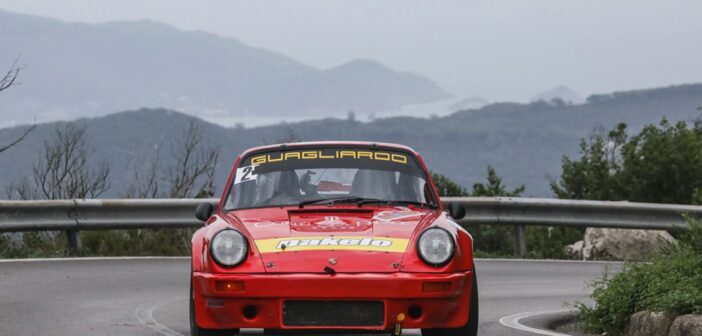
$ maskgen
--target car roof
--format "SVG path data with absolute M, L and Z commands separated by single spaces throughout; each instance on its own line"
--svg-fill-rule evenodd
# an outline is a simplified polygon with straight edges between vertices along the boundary
M 256 147 L 248 149 L 241 154 L 241 157 L 245 156 L 253 152 L 272 150 L 280 149 L 284 148 L 288 149 L 293 148 L 307 148 L 317 146 L 333 147 L 334 146 L 348 146 L 369 147 L 373 147 L 375 146 L 390 149 L 394 149 L 406 151 L 418 156 L 420 154 L 408 146 L 398 144 L 378 142 L 356 141 L 311 141 L 309 142 L 301 142 L 283 143 Z

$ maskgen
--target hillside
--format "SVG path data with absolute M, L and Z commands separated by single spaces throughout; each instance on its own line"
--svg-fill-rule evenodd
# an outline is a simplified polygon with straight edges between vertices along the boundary
M 696 107 L 702 106 L 702 83 L 654 89 L 591 96 L 586 103 L 579 105 L 555 105 L 542 102 L 527 104 L 503 103 L 489 105 L 480 109 L 457 112 L 449 116 L 425 119 L 403 117 L 380 119 L 367 123 L 349 120 L 328 119 L 253 128 L 227 128 L 205 123 L 207 141 L 222 144 L 222 152 L 218 173 L 219 188 L 237 154 L 246 148 L 264 144 L 293 135 L 303 140 L 361 140 L 394 142 L 410 145 L 421 152 L 432 170 L 443 173 L 467 187 L 485 177 L 487 164 L 494 165 L 510 187 L 526 183 L 528 196 L 549 196 L 547 177 L 558 177 L 562 155 L 577 155 L 579 140 L 589 135 L 596 124 L 609 129 L 621 121 L 627 122 L 634 131 L 646 124 L 659 122 L 664 116 L 673 121 L 681 120 L 694 121 L 700 114 Z M 162 147 L 161 154 L 167 162 L 170 147 L 188 123 L 188 116 L 167 110 L 139 110 L 77 121 L 87 125 L 90 141 L 96 150 L 96 155 L 111 162 L 113 170 L 111 196 L 118 195 L 127 184 L 130 169 L 147 161 L 156 146 Z M 43 123 L 26 141 L 0 156 L 0 193 L 6 184 L 29 170 L 43 141 L 56 125 Z M 5 142 L 20 132 L 22 128 L 0 130 L 0 144 Z
M 356 60 L 331 69 L 318 69 L 300 63 L 283 55 L 245 45 L 233 39 L 202 32 L 186 32 L 161 24 L 148 21 L 113 22 L 98 25 L 68 23 L 46 18 L 16 14 L 0 11 L 0 71 L 6 70 L 19 55 L 21 64 L 26 65 L 21 74 L 21 84 L 0 95 L 0 125 L 11 125 L 23 122 L 71 119 L 106 115 L 115 111 L 137 109 L 145 106 L 174 109 L 200 116 L 286 116 L 345 115 L 350 110 L 367 113 L 411 104 L 428 103 L 451 96 L 427 78 L 410 73 L 395 71 L 370 60 Z

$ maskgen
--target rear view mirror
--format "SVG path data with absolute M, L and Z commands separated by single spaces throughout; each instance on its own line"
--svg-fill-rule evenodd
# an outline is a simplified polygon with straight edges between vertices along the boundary
M 202 221 L 207 221 L 210 217 L 214 211 L 214 207 L 209 203 L 202 203 L 197 206 L 196 211 L 196 218 Z
M 466 212 L 464 207 L 460 203 L 454 202 L 450 202 L 446 207 L 449 214 L 453 219 L 458 220 L 463 219 L 465 216 Z

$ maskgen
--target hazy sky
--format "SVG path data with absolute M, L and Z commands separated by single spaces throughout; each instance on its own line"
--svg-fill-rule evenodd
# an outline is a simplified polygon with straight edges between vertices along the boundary
M 188 30 L 202 30 L 235 38 L 247 44 L 279 52 L 305 63 L 322 68 L 332 67 L 355 58 L 375 59 L 397 70 L 407 70 L 426 75 L 457 96 L 480 96 L 493 100 L 528 100 L 535 94 L 563 84 L 582 94 L 661 86 L 702 81 L 702 1 L 590 0 L 525 0 L 521 1 L 415 0 L 282 0 L 276 1 L 192 0 L 0 0 L 0 9 L 52 17 L 76 22 L 101 22 L 114 20 L 150 19 Z

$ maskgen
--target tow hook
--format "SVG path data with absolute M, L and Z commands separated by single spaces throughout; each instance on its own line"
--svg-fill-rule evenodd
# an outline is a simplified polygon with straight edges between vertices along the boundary
M 402 327 L 401 322 L 404 321 L 405 317 L 406 316 L 402 313 L 399 313 L 396 318 L 397 322 L 395 326 L 395 330 L 394 331 L 393 336 L 401 336 L 402 334 Z

